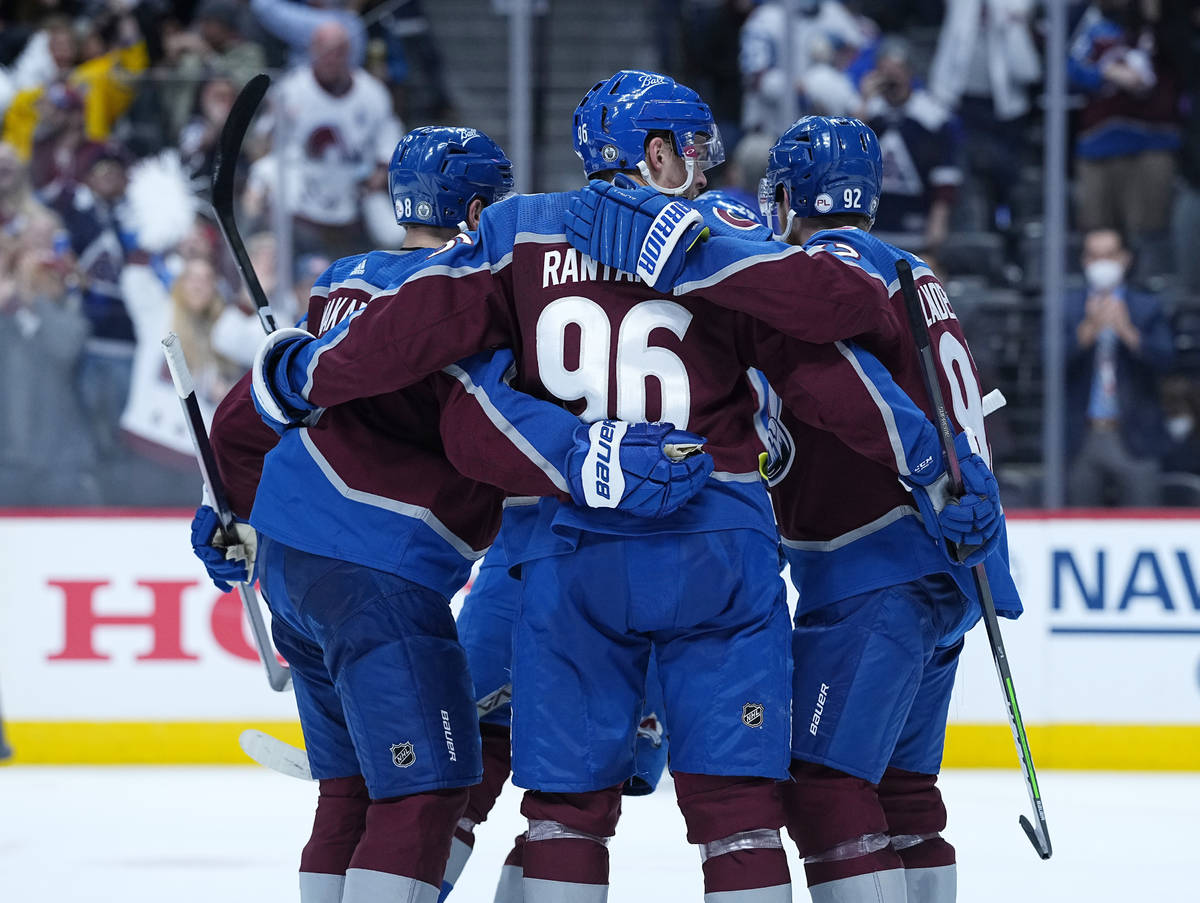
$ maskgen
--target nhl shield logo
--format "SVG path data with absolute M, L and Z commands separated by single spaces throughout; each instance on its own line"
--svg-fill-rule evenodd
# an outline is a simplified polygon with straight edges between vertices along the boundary
M 763 726 L 764 718 L 764 706 L 759 703 L 746 702 L 743 707 L 742 720 L 745 725 L 752 728 L 759 728 Z
M 406 768 L 415 763 L 415 753 L 412 742 L 405 742 L 392 745 L 390 748 L 393 764 L 401 768 Z

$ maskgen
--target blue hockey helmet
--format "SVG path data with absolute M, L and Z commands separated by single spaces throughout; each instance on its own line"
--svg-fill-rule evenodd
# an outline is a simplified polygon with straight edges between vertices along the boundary
M 794 217 L 809 217 L 841 213 L 861 214 L 873 222 L 878 207 L 882 177 L 882 155 L 877 137 L 868 125 L 857 119 L 836 117 L 806 116 L 797 121 L 781 136 L 769 153 L 766 174 L 759 186 L 760 207 L 776 235 L 787 235 Z M 779 216 L 781 204 L 786 213 L 782 224 Z
M 588 177 L 602 171 L 637 169 L 648 183 L 666 194 L 684 194 L 693 182 L 695 166 L 704 171 L 724 161 L 724 148 L 711 110 L 695 91 L 664 75 L 641 70 L 623 70 L 590 88 L 574 112 L 574 146 Z M 645 144 L 652 132 L 670 132 L 676 153 L 684 159 L 689 175 L 681 188 L 665 189 L 653 182 L 644 160 Z
M 469 128 L 424 126 L 411 131 L 398 142 L 389 166 L 388 182 L 397 222 L 418 224 L 444 228 L 465 228 L 468 207 L 473 199 L 480 198 L 486 206 L 502 199 L 512 192 L 514 183 L 512 164 L 498 144 L 482 132 Z
M 749 240 L 768 240 L 772 238 L 771 230 L 764 225 L 758 213 L 733 195 L 718 189 L 711 189 L 702 193 L 692 202 L 704 215 L 705 220 L 713 229 L 713 233 L 717 235 L 725 234 L 742 237 Z

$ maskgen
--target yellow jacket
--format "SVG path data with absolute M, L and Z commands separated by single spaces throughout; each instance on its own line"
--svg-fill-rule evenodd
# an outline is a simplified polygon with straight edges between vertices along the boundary
M 83 95 L 85 136 L 90 141 L 106 141 L 115 124 L 132 103 L 136 92 L 135 76 L 149 68 L 149 58 L 145 43 L 140 41 L 128 47 L 119 48 L 80 64 L 69 74 L 68 83 Z M 14 146 L 23 161 L 30 159 L 39 116 L 39 103 L 45 91 L 45 85 L 17 92 L 4 118 L 2 140 Z

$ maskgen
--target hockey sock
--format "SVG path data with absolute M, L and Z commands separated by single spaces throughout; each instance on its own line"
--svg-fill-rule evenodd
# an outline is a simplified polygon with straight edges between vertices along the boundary
M 789 872 L 779 833 L 784 818 L 776 782 L 762 778 L 716 776 L 675 772 L 674 777 L 677 802 L 686 822 L 688 841 L 700 845 L 706 897 L 731 903 L 743 897 L 756 903 L 790 903 L 792 898 Z
M 527 791 L 520 809 L 530 823 L 523 852 L 523 886 L 526 903 L 602 903 L 607 898 L 609 862 L 607 842 L 615 832 L 621 804 L 621 784 L 603 790 L 580 793 L 549 793 Z
M 319 796 L 311 835 L 301 854 L 300 869 L 301 903 L 340 903 L 346 870 L 364 829 L 367 809 L 370 802 L 364 778 L 356 776 L 323 780 L 319 781 Z
M 513 847 L 505 860 L 495 894 L 493 903 L 523 903 L 524 899 L 523 879 L 524 875 L 523 866 L 523 857 L 526 834 L 522 833 L 515 838 Z
M 892 848 L 897 852 L 904 864 L 909 903 L 952 903 L 956 898 L 956 856 L 954 847 L 941 836 L 947 821 L 946 809 L 936 782 L 938 776 L 888 768 L 879 784 L 879 798 L 887 818 Z
M 903 862 L 891 846 L 887 822 L 874 784 L 825 766 L 794 759 L 791 769 L 792 782 L 781 785 L 788 830 L 805 862 L 806 880 L 814 903 L 861 903 L 904 903 L 906 896 Z
M 482 741 L 483 775 L 481 782 L 469 788 L 469 796 L 465 814 L 456 827 L 438 901 L 442 903 L 449 895 L 460 876 L 473 850 L 474 842 L 474 828 L 485 820 L 492 809 L 511 771 L 510 730 L 506 725 L 480 724 Z
M 373 800 L 367 810 L 365 830 L 347 869 L 343 903 L 364 903 L 385 899 L 403 899 L 412 903 L 435 903 L 448 857 L 454 830 L 466 807 L 468 796 L 466 787 L 426 792 L 392 799 Z

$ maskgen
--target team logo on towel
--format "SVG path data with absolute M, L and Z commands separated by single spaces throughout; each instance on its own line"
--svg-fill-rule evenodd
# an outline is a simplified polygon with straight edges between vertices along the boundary
M 748 702 L 744 704 L 742 714 L 742 720 L 745 725 L 752 728 L 759 728 L 763 726 L 764 716 L 764 706 L 759 703 Z
M 415 753 L 412 742 L 405 742 L 392 745 L 390 748 L 393 763 L 398 767 L 403 768 L 409 767 L 415 763 Z

